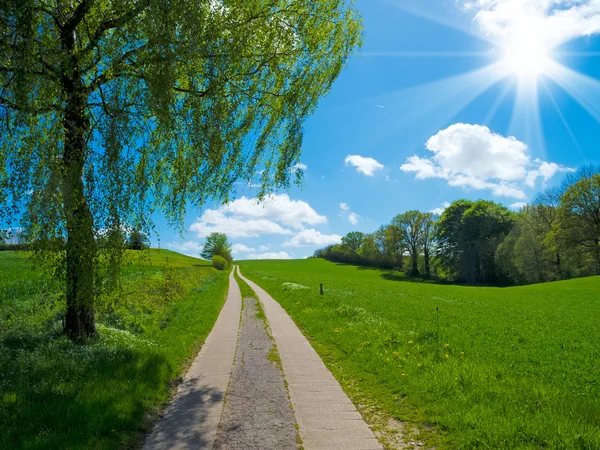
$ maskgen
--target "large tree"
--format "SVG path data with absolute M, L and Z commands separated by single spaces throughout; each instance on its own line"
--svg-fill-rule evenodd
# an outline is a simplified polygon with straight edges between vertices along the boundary
M 424 226 L 424 214 L 416 210 L 412 210 L 405 213 L 397 215 L 392 221 L 392 225 L 400 229 L 405 242 L 404 246 L 408 249 L 411 257 L 411 274 L 416 275 L 419 273 L 418 266 L 418 261 L 420 253 L 423 247 L 423 240 L 425 231 Z
M 560 211 L 560 228 L 558 232 L 559 238 L 568 244 L 578 246 L 585 250 L 592 258 L 594 269 L 593 273 L 600 276 L 600 173 L 583 178 L 567 189 L 561 198 Z
M 262 170 L 260 195 L 289 185 L 292 165 L 299 161 L 303 123 L 326 93 L 362 37 L 360 20 L 350 0 L 5 0 L 0 3 L 0 199 L 0 222 L 21 221 L 28 240 L 35 243 L 39 255 L 56 255 L 65 286 L 67 308 L 65 330 L 75 340 L 95 334 L 94 299 L 98 292 L 100 261 L 109 261 L 110 273 L 117 273 L 126 226 L 149 232 L 151 214 L 159 208 L 171 223 L 181 226 L 187 205 L 201 206 L 207 199 L 228 200 L 238 179 L 252 180 L 257 170 Z M 96 243 L 98 236 L 108 236 L 108 256 L 100 258 Z
M 223 257 L 228 263 L 232 263 L 232 248 L 229 242 L 226 234 L 214 232 L 207 237 L 202 250 L 201 255 L 202 258 L 209 261 L 216 255 Z
M 495 265 L 495 255 L 498 246 L 512 229 L 514 222 L 513 213 L 503 206 L 492 202 L 482 200 L 475 202 L 464 200 L 458 200 L 451 204 L 443 213 L 437 227 L 437 253 L 449 276 L 462 279 L 472 284 L 481 283 L 493 283 L 497 281 L 497 275 Z

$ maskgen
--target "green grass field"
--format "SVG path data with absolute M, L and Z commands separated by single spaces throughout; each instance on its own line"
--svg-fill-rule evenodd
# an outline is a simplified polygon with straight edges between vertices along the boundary
M 600 277 L 513 288 L 481 288 L 413 282 L 389 272 L 336 264 L 320 260 L 298 261 L 248 261 L 240 264 L 243 274 L 265 288 L 290 314 L 355 401 L 375 405 L 396 419 L 419 425 L 426 443 L 449 449 L 600 449 Z M 324 285 L 324 296 L 318 295 L 321 281 Z
M 97 322 L 101 339 L 85 346 L 74 344 L 60 334 L 62 305 L 56 283 L 45 280 L 23 255 L 12 252 L 0 252 L 0 449 L 111 449 L 137 447 L 143 432 L 147 430 L 155 411 L 168 399 L 174 382 L 210 331 L 224 302 L 227 289 L 227 273 L 214 270 L 207 262 L 166 251 L 151 250 L 130 255 L 131 263 L 123 267 L 123 288 L 121 293 L 101 298 L 98 307 Z

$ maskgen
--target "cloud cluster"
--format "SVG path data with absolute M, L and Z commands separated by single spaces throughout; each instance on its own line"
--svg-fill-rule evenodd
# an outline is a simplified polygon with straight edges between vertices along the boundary
M 315 246 L 325 246 L 340 243 L 341 241 L 341 236 L 335 234 L 327 235 L 313 229 L 308 229 L 299 232 L 291 239 L 283 244 L 284 247 L 292 247 Z
M 269 253 L 259 253 L 249 254 L 246 259 L 255 260 L 287 260 L 293 258 L 286 252 L 273 252 Z
M 470 188 L 477 190 L 490 190 L 497 196 L 525 199 L 524 186 L 534 187 L 539 178 L 546 182 L 560 172 L 568 172 L 573 170 L 557 164 L 530 158 L 527 145 L 513 137 L 505 137 L 495 133 L 485 126 L 457 123 L 433 136 L 426 142 L 426 148 L 434 155 L 430 157 L 420 157 L 416 155 L 409 157 L 400 169 L 407 173 L 414 173 L 417 179 L 439 178 L 446 180 L 450 186 Z
M 242 197 L 217 209 L 208 209 L 191 225 L 190 230 L 200 237 L 205 237 L 214 232 L 221 232 L 226 234 L 231 238 L 258 237 L 262 235 L 289 235 L 294 234 L 294 230 L 302 230 L 307 225 L 315 225 L 327 223 L 327 218 L 318 214 L 308 203 L 302 201 L 290 199 L 286 193 L 269 197 L 262 202 L 255 198 Z
M 340 216 L 346 218 L 352 225 L 356 225 L 358 223 L 360 216 L 354 212 L 352 212 L 349 206 L 345 203 L 340 203 Z
M 348 155 L 345 159 L 345 164 L 355 167 L 358 172 L 363 174 L 367 176 L 374 176 L 375 172 L 384 168 L 384 166 L 376 160 L 372 158 L 368 157 L 364 157 L 359 155 Z
M 317 213 L 307 202 L 290 199 L 286 193 L 269 197 L 262 202 L 255 198 L 249 198 L 243 197 L 216 209 L 208 209 L 191 225 L 190 230 L 202 238 L 214 232 L 225 233 L 230 239 L 259 237 L 267 235 L 282 235 L 291 237 L 282 245 L 288 247 L 321 246 L 339 242 L 341 237 L 334 234 L 324 234 L 310 227 L 327 223 L 327 218 Z M 237 243 L 232 246 L 232 253 L 237 254 L 248 254 L 246 258 L 255 259 L 288 259 L 292 257 L 284 252 L 272 252 L 268 245 L 261 245 L 257 254 L 255 248 Z
M 529 38 L 534 33 L 536 38 L 545 43 L 546 47 L 552 48 L 579 37 L 589 36 L 600 33 L 600 2 L 596 0 L 462 0 L 465 8 L 470 12 L 474 12 L 474 19 L 486 36 L 502 40 L 514 39 L 516 35 L 527 34 Z

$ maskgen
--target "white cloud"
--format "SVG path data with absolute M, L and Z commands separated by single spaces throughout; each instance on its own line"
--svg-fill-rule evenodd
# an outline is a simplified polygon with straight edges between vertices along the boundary
M 292 173 L 296 173 L 299 170 L 306 171 L 308 167 L 304 164 L 300 162 L 301 163 L 294 164 L 296 165 L 292 166 L 291 171 Z
M 259 249 L 261 252 L 265 252 L 269 250 L 271 247 L 271 245 L 261 245 L 259 248 Z
M 377 170 L 380 170 L 384 168 L 384 166 L 374 159 L 369 157 L 365 157 L 357 155 L 348 155 L 345 160 L 345 165 L 350 165 L 356 167 L 357 171 L 367 176 L 373 176 Z
M 358 223 L 360 216 L 354 212 L 352 212 L 350 206 L 344 202 L 340 203 L 340 217 L 342 217 L 347 218 L 349 222 L 353 225 L 355 225 Z
M 527 206 L 527 203 L 523 202 L 517 202 L 510 205 L 510 208 L 514 210 L 518 210 L 522 209 Z
M 372 105 L 375 107 L 381 109 L 385 109 L 385 107 L 386 106 L 382 105 L 376 104 L 378 105 Z
M 341 242 L 341 236 L 333 234 L 327 235 L 313 229 L 309 229 L 301 231 L 288 241 L 283 244 L 284 247 L 318 246 L 324 246 Z
M 284 260 L 291 259 L 291 256 L 286 252 L 273 252 L 271 253 L 257 253 L 248 255 L 248 259 L 255 260 L 267 259 L 280 260 Z
M 359 220 L 359 216 L 356 213 L 352 212 L 348 215 L 348 220 L 351 224 L 355 225 L 357 224 Z
M 467 10 L 475 13 L 474 20 L 488 37 L 504 41 L 508 40 L 513 41 L 527 39 L 534 39 L 539 43 L 547 48 L 553 48 L 578 37 L 589 36 L 600 33 L 600 2 L 596 0 L 461 0 Z
M 444 202 L 441 207 L 436 208 L 429 211 L 430 212 L 437 215 L 442 215 L 445 210 L 450 206 L 450 203 L 448 202 Z
M 180 253 L 188 256 L 199 257 L 199 256 L 203 249 L 203 245 L 196 241 L 184 241 L 183 243 L 171 242 L 166 245 L 166 248 Z
M 253 252 L 257 251 L 255 249 L 242 244 L 233 244 L 232 247 L 232 254 L 247 253 Z
M 196 233 L 201 237 L 205 237 L 214 232 L 226 233 L 229 238 L 237 238 L 258 237 L 262 235 L 287 235 L 292 234 L 292 231 L 284 228 L 276 222 L 264 219 L 250 219 L 228 215 L 220 210 L 213 210 L 209 209 L 194 223 L 191 225 L 190 230 Z
M 272 196 L 265 198 L 263 202 L 259 202 L 257 198 L 250 199 L 242 197 L 220 208 L 225 214 L 230 214 L 241 217 L 255 219 L 266 219 L 278 222 L 284 225 L 296 228 L 302 228 L 305 224 L 310 225 L 323 224 L 327 222 L 327 218 L 318 214 L 307 202 L 296 200 L 291 200 L 287 194 L 281 194 Z
M 531 160 L 527 145 L 513 137 L 505 137 L 495 133 L 485 126 L 458 123 L 438 132 L 427 141 L 426 148 L 434 154 L 431 158 L 412 156 L 399 168 L 406 173 L 415 173 L 416 179 L 440 178 L 446 180 L 450 186 L 470 188 L 477 190 L 490 190 L 497 196 L 525 199 L 526 195 L 523 189 L 523 184 L 533 188 L 538 177 L 545 182 L 559 172 L 567 172 L 573 170 L 557 164 L 538 160 Z
M 203 238 L 213 232 L 221 232 L 226 234 L 231 238 L 258 237 L 262 235 L 289 235 L 294 233 L 291 229 L 300 230 L 307 225 L 314 225 L 326 223 L 327 218 L 318 214 L 309 204 L 303 201 L 291 200 L 287 194 L 268 197 L 261 203 L 255 198 L 250 199 L 245 197 L 236 200 L 217 209 L 207 209 L 195 223 L 189 229 Z

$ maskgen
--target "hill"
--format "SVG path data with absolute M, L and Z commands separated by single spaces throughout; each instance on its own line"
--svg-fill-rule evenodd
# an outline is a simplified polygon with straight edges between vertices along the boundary
M 132 448 L 161 405 L 169 399 L 174 380 L 179 377 L 189 358 L 194 356 L 213 325 L 224 302 L 227 289 L 227 273 L 217 271 L 204 261 L 162 249 L 128 253 L 128 264 L 122 268 L 123 282 L 120 290 L 98 300 L 97 320 L 100 339 L 83 346 L 73 343 L 61 333 L 64 302 L 59 285 L 48 278 L 21 253 L 0 251 L 0 449 L 43 449 L 47 448 L 94 449 Z
M 412 282 L 391 272 L 332 263 L 318 258 L 299 261 L 249 261 L 241 263 L 242 272 L 277 299 L 309 338 L 328 366 L 357 403 L 369 404 L 400 421 L 418 425 L 430 442 L 444 448 L 533 449 L 545 448 L 598 449 L 600 445 L 600 349 L 598 342 L 600 307 L 600 277 L 512 288 L 485 288 Z M 319 295 L 319 283 L 324 284 L 324 296 Z M 433 423 L 435 432 L 426 432 Z

